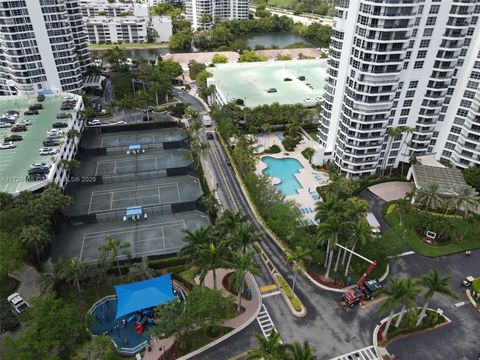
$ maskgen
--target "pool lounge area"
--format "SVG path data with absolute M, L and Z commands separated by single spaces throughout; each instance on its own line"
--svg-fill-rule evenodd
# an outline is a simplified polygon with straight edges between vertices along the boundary
M 257 174 L 261 174 L 270 177 L 273 185 L 284 195 L 287 200 L 292 200 L 296 202 L 307 224 L 319 224 L 315 217 L 315 210 L 316 203 L 322 199 L 315 189 L 320 186 L 325 186 L 329 181 L 329 175 L 325 172 L 313 169 L 309 162 L 301 153 L 305 148 L 309 146 L 309 140 L 306 139 L 296 147 L 294 151 L 287 152 L 283 147 L 281 141 L 283 137 L 283 133 L 272 133 L 267 135 L 263 134 L 256 135 L 255 147 L 261 144 L 267 149 L 274 145 L 279 146 L 282 151 L 277 154 L 270 154 L 260 155 L 256 170 Z

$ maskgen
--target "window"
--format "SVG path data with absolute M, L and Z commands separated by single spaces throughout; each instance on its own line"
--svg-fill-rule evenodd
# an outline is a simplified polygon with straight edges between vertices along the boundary
M 407 69 L 409 65 L 409 64 L 408 60 L 407 62 L 404 62 L 403 67 L 403 69 Z
M 420 24 L 421 18 L 422 17 L 417 17 L 415 21 L 415 26 L 418 26 Z
M 422 59 L 426 57 L 427 51 L 428 50 L 419 50 L 417 54 L 417 59 Z
M 403 104 L 403 107 L 410 107 L 412 104 L 413 100 L 405 100 Z
M 402 125 L 407 123 L 407 118 L 405 117 L 401 118 L 399 118 L 399 125 Z
M 415 41 L 416 40 L 411 40 L 410 39 L 408 48 L 410 48 L 410 49 L 414 47 Z
M 415 88 L 417 87 L 418 83 L 418 81 L 410 81 L 409 86 L 410 89 Z
M 424 37 L 428 37 L 432 35 L 433 31 L 433 28 L 425 28 L 423 34 Z
M 410 59 L 412 51 L 411 53 L 411 51 L 407 51 L 406 54 L 405 59 Z
M 423 48 L 427 48 L 429 46 L 430 40 L 426 39 L 422 40 L 421 39 L 420 46 L 418 47 Z
M 426 22 L 426 26 L 434 26 L 436 22 L 436 17 L 428 17 Z
M 424 63 L 424 61 L 416 61 L 414 64 L 414 69 L 419 69 L 423 67 Z
M 407 91 L 405 96 L 406 98 L 410 98 L 414 97 L 415 93 L 415 90 L 411 90 Z
M 409 115 L 410 109 L 403 109 L 402 108 L 401 113 L 400 115 L 403 116 L 407 116 Z
M 452 155 L 452 152 L 445 150 L 442 152 L 442 155 L 448 158 Z M 447 158 L 446 160 L 448 160 Z
M 439 11 L 440 5 L 432 5 L 430 8 L 429 14 L 437 14 Z

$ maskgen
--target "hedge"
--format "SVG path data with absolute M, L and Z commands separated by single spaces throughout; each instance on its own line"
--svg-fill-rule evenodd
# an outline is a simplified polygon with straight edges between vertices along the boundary
M 279 146 L 274 144 L 270 148 L 265 151 L 265 153 L 272 154 L 276 154 L 281 152 L 281 150 Z
M 290 302 L 292 306 L 296 311 L 300 312 L 302 309 L 300 302 L 282 275 L 278 274 L 277 275 L 277 279 L 279 282 L 281 287 L 284 291 L 290 301 Z
M 472 284 L 472 288 L 476 293 L 480 293 L 480 278 L 477 278 Z

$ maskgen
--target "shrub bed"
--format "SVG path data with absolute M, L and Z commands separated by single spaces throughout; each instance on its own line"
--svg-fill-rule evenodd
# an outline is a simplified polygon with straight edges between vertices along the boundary
M 272 145 L 269 149 L 265 150 L 265 153 L 272 154 L 276 154 L 281 152 L 281 150 L 279 146 L 274 144 L 275 145 Z
M 295 310 L 299 312 L 302 311 L 302 307 L 299 300 L 293 292 L 292 290 L 282 275 L 278 274 L 276 275 L 279 282 L 281 287 L 288 298 L 292 306 Z

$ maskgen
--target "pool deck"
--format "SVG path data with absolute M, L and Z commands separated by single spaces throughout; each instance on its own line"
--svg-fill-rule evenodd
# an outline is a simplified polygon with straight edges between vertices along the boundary
M 304 138 L 300 144 L 299 143 L 293 152 L 287 152 L 284 148 L 279 137 L 283 133 L 273 133 L 268 135 L 258 136 L 256 141 L 253 146 L 263 145 L 267 149 L 274 145 L 279 146 L 282 151 L 277 154 L 261 154 L 256 169 L 256 173 L 261 175 L 267 166 L 261 159 L 266 156 L 279 159 L 286 158 L 293 158 L 299 161 L 304 168 L 299 170 L 294 175 L 303 188 L 297 190 L 297 194 L 285 196 L 286 199 L 295 201 L 302 212 L 304 218 L 309 224 L 316 223 L 314 210 L 317 202 L 322 201 L 315 189 L 320 186 L 324 186 L 328 184 L 328 174 L 322 171 L 314 170 L 307 159 L 300 153 L 308 147 L 312 147 L 311 140 Z M 272 185 L 279 184 L 280 179 L 271 176 Z

